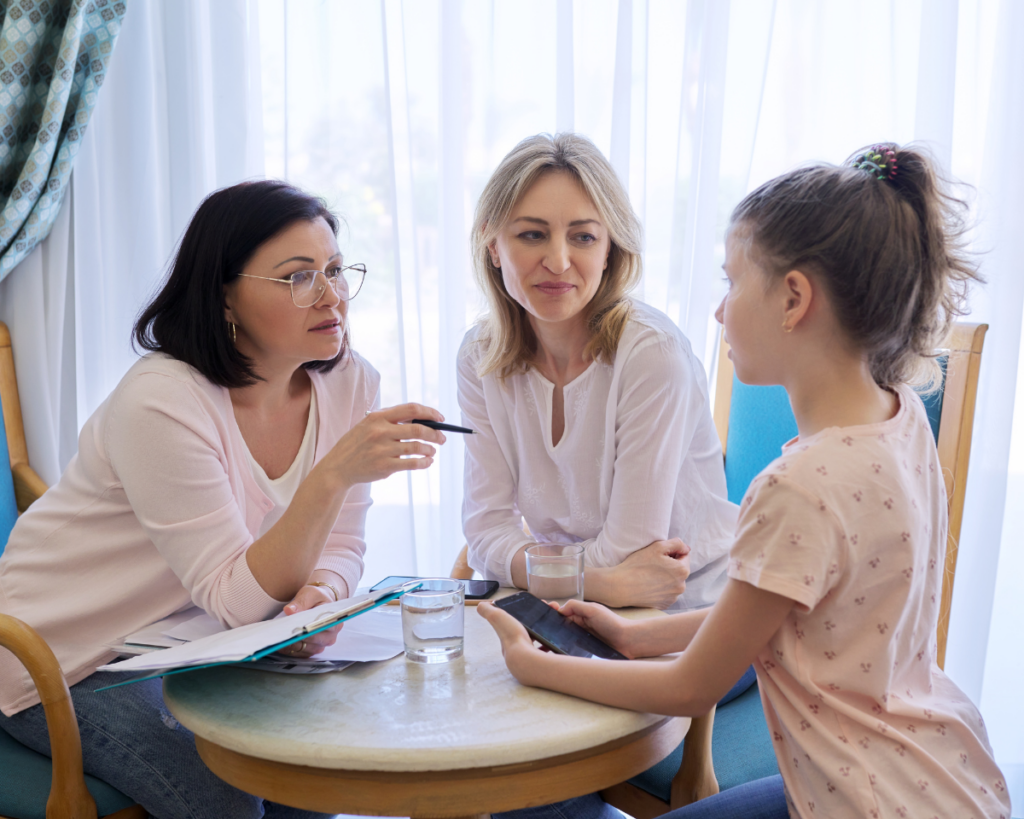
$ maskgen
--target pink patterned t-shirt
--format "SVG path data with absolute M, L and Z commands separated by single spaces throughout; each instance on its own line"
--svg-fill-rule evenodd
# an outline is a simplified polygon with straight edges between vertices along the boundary
M 825 430 L 805 440 L 795 439 L 752 483 L 743 501 L 728 576 L 792 599 L 798 603 L 755 662 L 765 713 L 794 817 L 844 819 L 1010 818 L 1010 801 L 1003 778 L 995 763 L 980 712 L 936 665 L 936 634 L 947 531 L 947 502 L 936 448 L 922 403 L 910 388 L 897 389 L 901 407 L 895 417 L 881 424 Z

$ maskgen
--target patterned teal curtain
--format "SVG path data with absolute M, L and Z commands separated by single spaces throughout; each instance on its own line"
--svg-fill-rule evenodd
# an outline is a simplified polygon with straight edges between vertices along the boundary
M 0 137 L 0 281 L 48 235 L 60 209 L 72 167 L 101 86 L 126 8 L 127 0 L 0 0 Z

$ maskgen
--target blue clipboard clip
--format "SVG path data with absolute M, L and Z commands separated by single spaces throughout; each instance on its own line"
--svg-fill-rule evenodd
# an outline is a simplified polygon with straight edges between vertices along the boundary
M 334 625 L 388 603 L 421 586 L 423 580 L 413 580 L 388 589 L 382 590 L 383 596 L 366 600 L 364 605 L 354 610 L 350 610 L 339 616 L 336 612 L 329 612 L 301 627 L 294 630 L 293 634 L 297 635 L 299 639 L 319 632 Z M 279 644 L 283 647 L 291 644 L 294 640 L 290 640 Z

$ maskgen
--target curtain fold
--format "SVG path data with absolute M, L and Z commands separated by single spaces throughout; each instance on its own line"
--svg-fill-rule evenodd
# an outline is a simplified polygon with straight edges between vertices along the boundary
M 48 235 L 58 217 L 74 163 L 106 73 L 126 9 L 125 0 L 12 0 L 0 3 L 0 84 L 0 201 L 0 282 Z
M 26 407 L 26 435 L 33 465 L 47 483 L 54 483 L 77 449 L 78 430 L 137 358 L 129 337 L 135 318 L 161 282 L 174 247 L 198 203 L 215 188 L 262 174 L 263 156 L 258 54 L 252 46 L 254 18 L 248 0 L 154 0 L 135 4 L 124 18 L 116 57 L 111 62 L 86 135 L 81 140 L 70 187 L 50 235 L 0 283 L 0 318 L 11 327 L 21 399 Z
M 984 708 L 1007 709 L 1007 685 L 989 677 L 1024 611 L 993 618 L 992 593 L 1019 597 L 1020 579 L 996 583 L 1014 534 L 1002 532 L 1007 463 L 1024 296 L 1012 224 L 1019 230 L 1019 159 L 1010 143 L 1022 130 L 1024 70 L 1012 44 L 1024 37 L 1021 5 L 1014 0 L 937 0 L 933 4 L 892 0 L 498 0 L 309 4 L 286 0 L 261 0 L 262 32 L 268 167 L 327 198 L 349 221 L 347 254 L 369 263 L 374 291 L 352 303 L 353 342 L 382 372 L 383 401 L 434 401 L 450 418 L 456 411 L 453 362 L 462 335 L 484 308 L 467 256 L 473 207 L 490 172 L 517 141 L 530 134 L 575 129 L 593 138 L 623 177 L 645 229 L 645 275 L 638 296 L 676 319 L 711 374 L 719 336 L 712 314 L 723 292 L 720 274 L 728 213 L 748 190 L 806 161 L 838 162 L 858 148 L 880 140 L 923 141 L 947 172 L 975 186 L 983 228 L 970 237 L 990 284 L 974 293 L 972 320 L 990 320 L 948 658 L 951 675 Z M 448 443 L 435 471 L 376 484 L 369 522 L 368 577 L 395 571 L 442 573 L 461 544 L 461 442 Z M 993 738 L 1002 764 L 1024 763 L 1022 719 L 1001 719 Z M 323 31 L 346 31 L 347 66 L 318 62 Z

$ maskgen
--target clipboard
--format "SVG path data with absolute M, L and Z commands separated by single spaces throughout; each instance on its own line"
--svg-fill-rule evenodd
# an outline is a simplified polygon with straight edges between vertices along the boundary
M 420 586 L 423 580 L 414 580 L 338 603 L 330 603 L 280 619 L 256 623 L 179 646 L 141 655 L 122 662 L 99 667 L 99 671 L 118 672 L 131 671 L 143 665 L 145 671 L 139 676 L 96 689 L 97 692 L 160 677 L 207 668 L 257 661 L 302 640 L 397 599 Z M 229 639 L 233 631 L 245 631 L 243 656 L 233 655 L 223 659 L 205 660 L 199 659 L 207 648 L 219 646 Z M 268 642 L 261 639 L 261 632 L 271 635 Z M 171 660 L 166 666 L 156 666 L 165 660 Z M 282 640 L 282 633 L 288 634 Z

